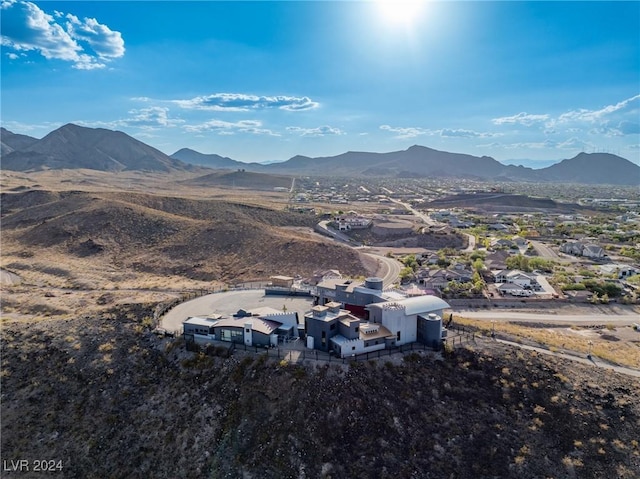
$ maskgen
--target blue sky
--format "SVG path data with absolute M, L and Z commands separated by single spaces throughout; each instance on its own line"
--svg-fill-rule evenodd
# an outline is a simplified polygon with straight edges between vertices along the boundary
M 223 2 L 122 1 L 110 2 L 1 0 L 1 124 L 13 132 L 39 137 L 66 123 L 121 130 L 169 154 L 184 147 L 248 162 L 283 161 L 295 155 L 327 156 L 349 151 L 395 151 L 417 144 L 448 151 L 491 156 L 502 162 L 527 158 L 535 168 L 582 152 L 608 151 L 640 164 L 640 2 L 357 2 L 353 1 Z

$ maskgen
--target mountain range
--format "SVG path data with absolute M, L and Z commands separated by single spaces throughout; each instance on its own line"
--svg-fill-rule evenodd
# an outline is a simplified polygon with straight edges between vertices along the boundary
M 186 148 L 181 149 L 170 156 L 122 132 L 99 128 L 95 129 L 68 124 L 53 131 L 40 140 L 24 135 L 15 134 L 3 128 L 0 133 L 2 169 L 22 171 L 70 168 L 86 168 L 107 171 L 135 170 L 164 172 L 192 170 L 197 166 L 218 169 L 239 169 L 255 172 L 297 176 L 304 175 L 358 177 L 393 177 L 397 178 L 436 177 L 463 178 L 483 181 L 511 181 L 627 185 L 640 185 L 640 166 L 616 155 L 605 153 L 580 153 L 574 157 L 540 169 L 503 164 L 490 157 L 447 152 L 416 145 L 404 150 L 384 153 L 368 152 L 350 152 L 328 157 L 295 156 L 284 162 L 267 164 L 245 163 L 215 154 L 205 154 Z
M 67 124 L 51 132 L 40 140 L 24 135 L 17 135 L 3 128 L 1 134 L 2 168 L 8 170 L 26 171 L 48 169 L 70 169 L 83 168 L 106 171 L 140 170 L 166 172 L 191 169 L 190 165 L 173 158 L 150 146 L 122 132 L 99 128 L 88 128 L 72 124 Z

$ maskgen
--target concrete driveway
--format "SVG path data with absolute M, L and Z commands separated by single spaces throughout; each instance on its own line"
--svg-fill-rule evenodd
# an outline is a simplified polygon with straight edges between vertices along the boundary
M 303 321 L 304 314 L 312 308 L 312 299 L 308 297 L 284 296 L 264 296 L 264 290 L 254 290 L 233 291 L 210 294 L 179 304 L 164 315 L 161 321 L 160 327 L 168 331 L 182 331 L 182 324 L 188 317 L 195 316 L 205 317 L 217 314 L 229 317 L 241 309 L 250 311 L 257 308 L 268 307 L 283 311 L 286 306 L 286 312 L 298 312 L 299 321 Z

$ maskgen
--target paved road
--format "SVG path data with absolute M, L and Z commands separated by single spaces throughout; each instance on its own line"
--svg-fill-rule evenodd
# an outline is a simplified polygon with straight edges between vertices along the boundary
M 395 259 L 384 256 L 379 255 L 372 253 L 363 253 L 375 259 L 382 265 L 386 268 L 386 272 L 380 276 L 383 280 L 383 284 L 385 288 L 389 287 L 398 280 L 399 274 L 404 265 Z
M 476 239 L 475 235 L 467 233 L 461 233 L 467 236 L 468 240 L 468 246 L 463 250 L 461 251 L 466 252 L 471 252 L 475 250 L 476 244 Z
M 330 236 L 339 241 L 347 244 L 351 246 L 360 246 L 360 243 L 356 242 L 351 238 L 349 236 L 342 233 L 328 226 L 329 221 L 324 220 L 319 222 L 317 226 L 319 228 L 327 235 Z
M 509 321 L 516 320 L 520 321 L 543 322 L 580 323 L 586 322 L 593 323 L 613 323 L 632 324 L 638 321 L 638 315 L 634 313 L 610 314 L 611 313 L 579 314 L 546 313 L 534 312 L 530 312 L 495 310 L 484 311 L 465 310 L 457 309 L 456 313 L 464 317 L 474 319 L 483 319 L 501 321 Z
M 272 296 L 264 296 L 264 290 L 246 290 L 242 291 L 232 291 L 207 295 L 179 304 L 168 312 L 161 320 L 161 327 L 168 331 L 181 331 L 183 321 L 192 316 L 207 316 L 218 314 L 229 317 L 241 309 L 249 310 L 257 308 L 269 307 L 282 311 L 286 305 L 287 312 L 298 312 L 299 321 L 303 320 L 304 313 L 310 310 L 312 306 L 312 301 L 310 297 Z
M 426 225 L 435 226 L 444 226 L 444 223 L 439 223 L 432 219 L 428 214 L 420 212 L 411 206 L 410 204 L 399 201 L 400 200 L 391 199 L 391 201 L 397 204 L 402 206 L 408 210 L 414 215 L 418 217 L 424 221 Z M 468 245 L 462 252 L 471 252 L 475 250 L 476 244 L 476 240 L 475 235 L 470 234 L 466 233 L 461 233 L 468 237 Z
M 530 240 L 531 244 L 538 254 L 542 258 L 551 260 L 559 262 L 579 262 L 579 259 L 569 255 L 564 255 L 560 256 L 553 250 L 548 246 L 541 242 L 540 241 Z
M 415 209 L 409 204 L 390 198 L 391 201 L 397 204 L 402 206 L 408 210 L 414 215 L 418 217 L 424 221 L 428 225 L 438 225 L 430 216 Z

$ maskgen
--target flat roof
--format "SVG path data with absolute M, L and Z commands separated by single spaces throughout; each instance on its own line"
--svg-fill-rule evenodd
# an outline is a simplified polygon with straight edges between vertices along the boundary
M 363 282 L 351 280 L 347 280 L 340 278 L 331 278 L 321 282 L 317 286 L 317 288 L 321 288 L 335 290 L 337 285 L 347 285 L 346 292 L 352 292 L 355 287 L 363 286 Z
M 362 321 L 358 318 L 354 316 L 349 315 L 341 318 L 339 320 L 342 324 L 348 327 L 350 327 L 351 323 L 356 322 L 360 323 L 358 322 Z
M 359 337 L 362 341 L 363 340 L 379 339 L 389 337 L 395 337 L 385 326 L 376 324 L 376 326 L 379 326 L 377 330 L 372 332 L 367 333 L 362 330 L 367 328 L 365 327 L 372 323 L 364 323 L 361 325 Z
M 199 326 L 210 327 L 215 325 L 219 320 L 210 318 L 192 317 L 189 318 L 183 322 L 183 324 L 187 324 Z

